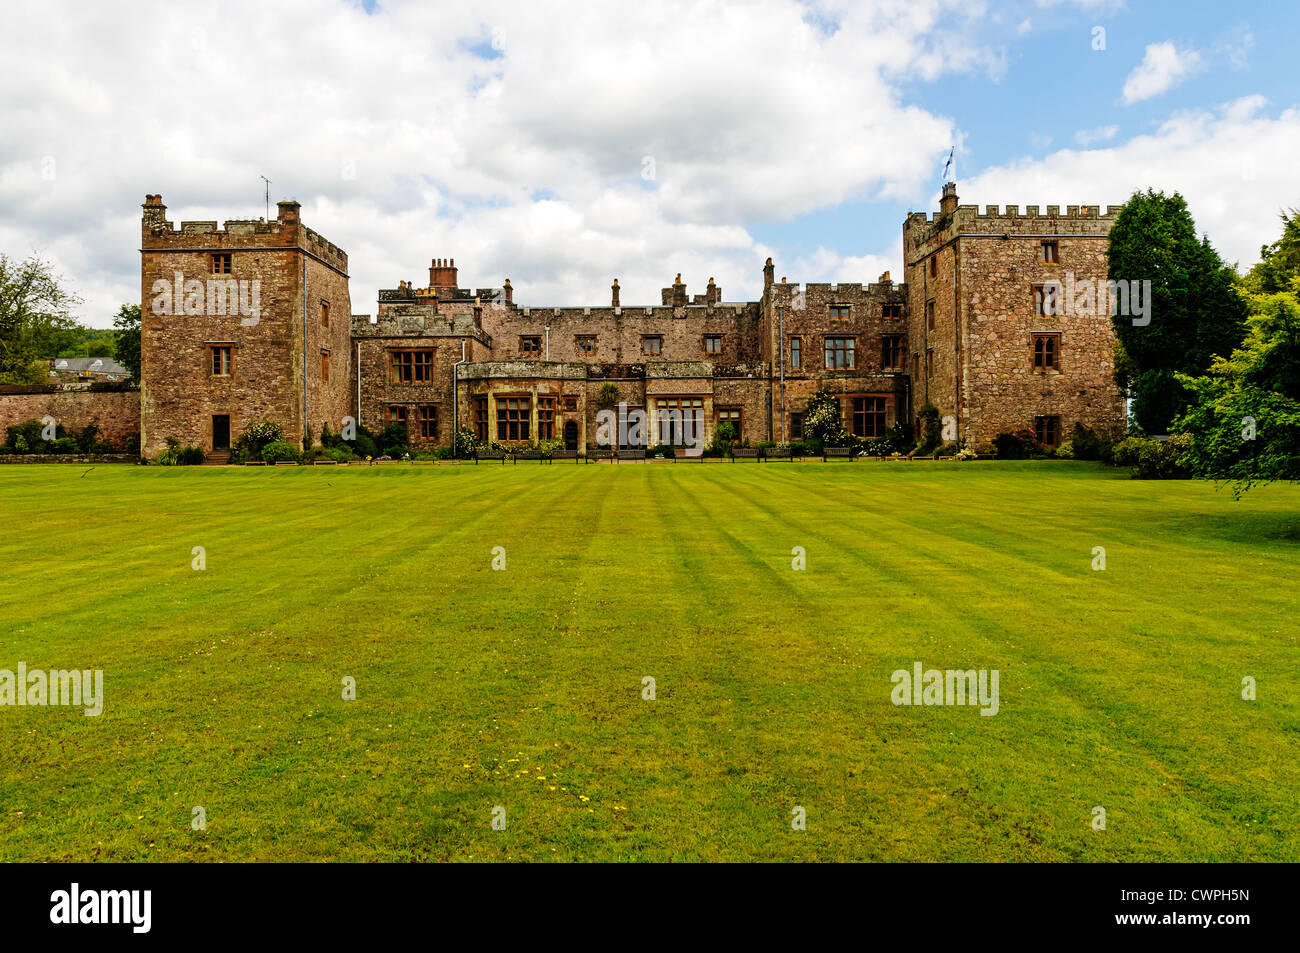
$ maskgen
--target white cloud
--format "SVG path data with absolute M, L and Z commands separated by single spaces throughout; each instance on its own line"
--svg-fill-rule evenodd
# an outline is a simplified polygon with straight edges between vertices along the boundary
M 1028 159 L 989 169 L 958 185 L 962 204 L 997 204 L 1120 205 L 1135 191 L 1150 187 L 1183 194 L 1201 232 L 1206 234 L 1227 261 L 1247 266 L 1257 261 L 1260 245 L 1278 238 L 1278 210 L 1298 205 L 1294 164 L 1278 158 L 1300 154 L 1300 108 L 1288 108 L 1273 116 L 1266 115 L 1262 96 L 1240 98 L 1215 110 L 1197 110 L 1177 114 L 1152 132 L 1102 150 L 1061 150 L 1040 159 Z M 937 208 L 937 192 L 930 199 Z
M 1126 78 L 1122 93 L 1124 103 L 1130 105 L 1159 95 L 1175 87 L 1201 68 L 1203 61 L 1201 54 L 1192 48 L 1178 49 L 1172 41 L 1146 45 L 1143 59 Z
M 162 192 L 173 221 L 262 216 L 262 174 L 273 180 L 271 201 L 292 196 L 303 203 L 303 220 L 349 252 L 354 311 L 373 311 L 377 288 L 421 276 L 431 256 L 456 257 L 464 285 L 488 287 L 509 276 L 521 303 L 601 300 L 616 273 L 629 303 L 658 301 L 658 290 L 680 269 L 693 285 L 715 275 L 728 297 L 757 294 L 766 253 L 748 231 L 752 223 L 782 221 L 846 201 L 915 197 L 959 134 L 952 119 L 904 100 L 902 86 L 957 71 L 999 72 L 1003 55 L 970 39 L 983 8 L 956 0 L 755 0 L 743 3 L 524 4 L 502 0 L 453 5 L 386 0 L 374 16 L 347 2 L 229 0 L 215 17 L 207 6 L 166 2 L 82 5 L 68 0 L 27 0 L 7 5 L 0 92 L 7 109 L 0 151 L 0 249 L 16 254 L 43 247 L 87 300 L 84 319 L 106 325 L 120 302 L 138 300 L 139 206 L 146 192 Z M 44 156 L 54 157 L 56 175 L 41 177 Z M 645 156 L 654 157 L 654 180 L 642 178 Z
M 1074 137 L 1078 144 L 1086 148 L 1098 143 L 1109 141 L 1115 138 L 1119 131 L 1119 125 L 1108 125 L 1086 130 L 1079 130 Z

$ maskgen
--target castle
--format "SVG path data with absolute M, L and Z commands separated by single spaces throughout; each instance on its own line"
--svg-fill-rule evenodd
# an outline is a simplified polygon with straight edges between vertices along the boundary
M 508 278 L 500 287 L 461 289 L 454 259 L 433 259 L 424 288 L 404 281 L 379 293 L 376 316 L 351 314 L 347 254 L 302 223 L 298 202 L 281 202 L 276 220 L 169 223 L 160 195 L 148 195 L 142 209 L 142 331 L 141 448 L 148 458 L 165 448 L 168 437 L 220 453 L 252 423 L 272 419 L 295 444 L 340 429 L 348 416 L 374 431 L 396 421 L 406 425 L 413 447 L 450 446 L 459 427 L 511 446 L 554 440 L 579 451 L 598 444 L 596 414 L 616 387 L 621 413 L 642 412 L 649 445 L 710 439 L 715 426 L 729 421 L 744 441 L 786 443 L 802 438 L 804 409 L 813 393 L 824 388 L 839 397 L 845 429 L 860 437 L 879 436 L 898 422 L 918 429 L 922 407 L 936 407 L 954 438 L 980 449 L 1001 432 L 1033 428 L 1046 446 L 1062 442 L 1076 422 L 1109 434 L 1123 431 L 1124 400 L 1112 376 L 1114 335 L 1108 314 L 1055 308 L 1053 289 L 1075 280 L 1107 281 L 1107 234 L 1119 209 L 1093 206 L 985 207 L 959 205 L 955 183 L 946 184 L 937 214 L 912 213 L 903 224 L 903 282 L 816 284 L 789 284 L 767 259 L 759 301 L 729 302 L 711 277 L 703 294 L 689 295 L 679 273 L 656 305 L 624 305 L 616 278 L 606 304 L 571 307 L 518 307 Z

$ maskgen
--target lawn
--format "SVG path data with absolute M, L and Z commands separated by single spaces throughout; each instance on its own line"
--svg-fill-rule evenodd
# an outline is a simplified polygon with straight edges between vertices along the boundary
M 0 707 L 0 861 L 22 860 L 1295 860 L 1300 858 L 1300 486 L 1263 486 L 1239 501 L 1203 482 L 1141 482 L 1084 462 L 741 464 L 256 468 L 0 466 L 0 669 L 103 669 L 106 702 L 99 718 L 68 707 Z M 985 718 L 976 707 L 893 706 L 891 673 L 914 666 L 999 671 L 1000 711 Z M 791 830 L 794 807 L 806 811 L 806 831 Z M 207 829 L 192 830 L 192 808 L 203 807 Z M 1244 677 L 1256 679 L 1257 699 L 1242 699 Z M 806 551 L 806 570 L 792 569 L 794 546 Z M 1106 829 L 1093 829 L 1093 807 L 1106 809 Z M 1095 546 L 1105 547 L 1106 570 L 1093 570 Z M 206 569 L 192 569 L 194 547 L 205 548 Z M 505 569 L 492 569 L 494 547 L 504 548 Z

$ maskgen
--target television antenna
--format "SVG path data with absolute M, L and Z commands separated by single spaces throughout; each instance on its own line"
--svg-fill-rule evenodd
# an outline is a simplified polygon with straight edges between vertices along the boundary
M 269 186 L 272 182 L 264 176 L 258 176 L 264 180 L 265 187 L 266 221 L 269 221 Z

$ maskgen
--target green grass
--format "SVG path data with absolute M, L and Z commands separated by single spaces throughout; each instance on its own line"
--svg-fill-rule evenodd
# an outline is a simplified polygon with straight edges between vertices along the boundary
M 103 668 L 107 703 L 98 719 L 67 708 L 0 707 L 0 860 L 443 860 L 447 859 L 1294 860 L 1300 856 L 1300 623 L 1300 486 L 1264 486 L 1238 502 L 1203 482 L 1140 482 L 1090 464 L 746 463 L 706 465 L 275 468 L 0 467 L 0 668 Z M 938 668 L 999 669 L 1001 711 L 992 718 L 971 707 L 894 707 L 889 674 L 916 661 Z M 791 831 L 792 806 L 807 809 L 807 831 Z M 206 809 L 207 831 L 190 830 L 191 807 Z M 1258 679 L 1258 700 L 1241 699 L 1242 677 Z M 792 547 L 806 547 L 807 571 L 791 570 Z M 1091 570 L 1093 546 L 1106 547 L 1107 570 Z M 192 547 L 206 547 L 207 570 L 191 569 Z M 341 699 L 343 677 L 357 679 L 357 701 Z M 506 571 L 490 569 L 494 546 L 506 548 Z M 657 699 L 641 699 L 642 676 L 656 679 Z M 494 806 L 506 808 L 506 830 L 490 829 Z M 1107 830 L 1090 827 L 1096 805 L 1107 809 Z

